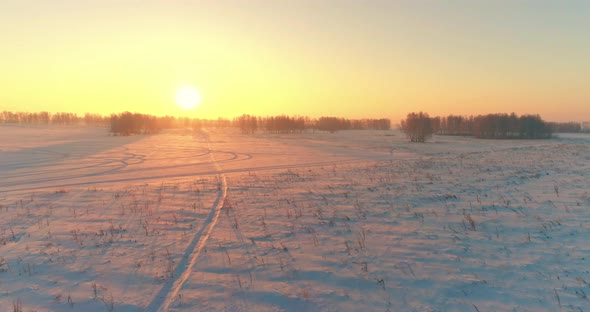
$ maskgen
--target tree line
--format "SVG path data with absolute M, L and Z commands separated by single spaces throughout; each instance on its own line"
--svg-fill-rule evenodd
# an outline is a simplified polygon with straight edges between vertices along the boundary
M 48 124 L 63 125 L 90 124 L 103 126 L 107 124 L 108 117 L 92 114 L 86 114 L 85 116 L 81 117 L 74 113 L 64 113 L 66 112 L 50 113 L 45 111 L 32 113 L 28 112 L 14 112 L 4 111 L 0 113 L 0 123 L 25 124 Z
M 155 133 L 162 129 L 185 127 L 201 128 L 202 127 L 228 127 L 232 125 L 230 120 L 221 118 L 214 120 L 199 119 L 183 117 L 184 118 L 169 116 L 158 117 L 146 114 L 124 112 L 107 116 L 96 114 L 87 113 L 82 116 L 72 113 L 68 113 L 60 112 L 56 113 L 42 112 L 18 112 L 2 111 L 0 114 L 0 123 L 5 124 L 74 125 L 84 125 L 108 128 L 110 133 L 117 135 L 127 135 L 145 133 Z
M 307 130 L 316 130 L 334 132 L 342 130 L 363 130 L 367 129 L 384 130 L 388 130 L 392 127 L 389 119 L 362 119 L 356 120 L 334 117 L 322 117 L 314 119 L 308 117 L 279 115 L 279 116 L 260 117 L 248 115 L 243 115 L 233 119 L 233 126 L 237 127 L 244 133 L 253 133 L 260 130 L 272 133 L 282 133 L 301 132 Z
M 390 119 L 350 119 L 334 117 L 311 118 L 302 116 L 289 116 L 283 115 L 262 117 L 243 115 L 232 120 L 223 118 L 213 119 L 203 119 L 167 116 L 159 117 L 145 114 L 125 112 L 108 116 L 86 113 L 83 117 L 72 113 L 60 113 L 39 112 L 35 113 L 2 111 L 0 115 L 0 123 L 74 125 L 84 125 L 106 127 L 113 135 L 125 135 L 155 133 L 163 129 L 183 127 L 190 127 L 196 129 L 206 127 L 237 127 L 244 133 L 252 133 L 259 131 L 274 133 L 289 133 L 313 130 L 333 132 L 343 130 L 361 130 L 365 129 L 386 130 L 391 128 Z M 580 123 L 572 122 L 556 123 L 543 121 L 538 115 L 492 114 L 473 116 L 450 115 L 441 117 L 430 117 L 426 112 L 409 113 L 400 124 L 400 129 L 406 133 L 410 141 L 423 142 L 434 134 L 472 136 L 480 138 L 511 139 L 528 139 L 547 138 L 556 132 L 589 132 Z
M 575 122 L 550 122 L 549 124 L 552 129 L 554 133 L 575 133 L 590 132 L 590 129 L 585 129 L 583 128 L 581 123 Z
M 351 120 L 342 118 L 330 117 L 323 117 L 316 119 L 312 119 L 308 117 L 279 115 L 278 116 L 260 117 L 248 115 L 243 115 L 232 120 L 220 118 L 214 120 L 183 118 L 177 118 L 169 116 L 159 117 L 136 113 L 125 112 L 120 114 L 112 114 L 110 118 L 110 132 L 116 135 L 123 135 L 156 133 L 163 129 L 182 127 L 191 127 L 194 129 L 205 127 L 214 127 L 218 128 L 231 127 L 237 127 L 244 133 L 253 133 L 257 131 L 265 131 L 271 133 L 287 133 L 302 132 L 308 130 L 320 130 L 334 132 L 339 130 L 360 129 L 373 129 L 386 130 L 390 129 L 390 119 L 373 119 Z
M 543 121 L 539 115 L 531 115 L 529 114 L 518 116 L 514 113 L 510 114 L 492 114 L 472 116 L 466 116 L 452 115 L 441 117 L 435 117 L 431 118 L 427 113 L 421 112 L 417 113 L 410 113 L 400 124 L 400 128 L 412 142 L 423 142 L 433 134 L 448 135 L 473 136 L 478 138 L 497 139 L 536 139 L 551 138 L 554 128 L 551 123 Z
M 164 129 L 185 128 L 201 129 L 202 128 L 222 128 L 231 126 L 231 120 L 220 118 L 213 120 L 183 117 L 165 116 L 155 116 L 147 114 L 124 112 L 117 114 L 111 114 L 110 119 L 110 132 L 114 135 L 152 134 L 157 133 Z

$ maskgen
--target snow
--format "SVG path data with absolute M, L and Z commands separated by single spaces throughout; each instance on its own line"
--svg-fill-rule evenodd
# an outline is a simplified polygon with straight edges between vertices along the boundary
M 355 131 L 244 135 L 233 129 L 173 130 L 150 136 L 112 137 L 100 128 L 1 125 L 0 148 L 0 306 L 2 311 L 14 311 L 17 305 L 24 311 L 482 311 L 587 311 L 590 307 L 590 244 L 590 135 L 563 135 L 547 141 L 483 140 L 460 137 L 436 136 L 426 144 L 411 144 L 397 131 Z

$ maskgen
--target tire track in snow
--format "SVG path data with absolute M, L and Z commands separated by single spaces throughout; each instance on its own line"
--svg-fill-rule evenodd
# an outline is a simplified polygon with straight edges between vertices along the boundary
M 47 169 L 40 170 L 35 167 L 31 168 L 27 171 L 21 172 L 14 174 L 6 174 L 0 173 L 1 182 L 0 186 L 13 186 L 22 184 L 23 180 L 30 184 L 58 181 L 84 177 L 107 175 L 124 169 L 130 165 L 140 164 L 144 162 L 145 155 L 128 152 L 129 149 L 125 147 L 120 147 L 123 151 L 123 157 L 117 158 L 113 158 L 113 156 L 77 156 L 75 157 L 65 156 L 59 160 L 64 161 L 74 161 L 82 159 L 83 161 L 74 162 L 79 166 L 75 167 L 59 168 L 64 165 L 57 163 L 48 165 Z M 82 169 L 93 169 L 104 170 L 83 174 L 77 173 Z M 43 174 L 54 174 L 61 173 L 60 177 L 47 177 L 43 178 Z M 38 176 L 41 175 L 38 179 L 25 178 L 28 176 Z M 109 166 L 119 164 L 112 168 Z M 67 176 L 64 174 L 72 172 Z M 46 150 L 48 153 L 53 151 Z M 135 160 L 137 162 L 130 162 Z M 59 153 L 65 155 L 67 154 Z
M 188 169 L 205 165 L 209 163 L 193 163 L 176 165 L 158 166 L 125 170 L 129 166 L 128 160 L 132 160 L 137 157 L 141 159 L 138 163 L 144 163 L 143 155 L 139 155 L 131 154 L 135 156 L 113 160 L 107 163 L 96 164 L 78 168 L 55 170 L 56 173 L 63 172 L 73 172 L 69 175 L 61 175 L 57 177 L 41 177 L 37 179 L 26 179 L 27 184 L 36 184 L 71 180 L 81 178 L 109 176 L 114 173 L 130 174 L 140 172 L 157 172 L 169 169 L 187 168 Z M 251 159 L 252 155 L 222 151 L 210 150 L 208 153 L 216 152 L 232 155 L 229 158 L 216 161 L 216 163 L 220 163 L 240 161 Z M 121 164 L 116 167 L 107 168 L 103 171 L 99 171 L 88 173 L 78 173 L 75 169 L 94 168 L 99 168 L 105 165 L 111 165 L 117 163 Z M 5 187 L 18 186 L 23 184 L 23 179 L 18 180 L 8 180 L 8 182 L 0 181 L 0 187 Z M 0 178 L 22 178 L 28 175 L 38 176 L 38 172 L 33 172 L 4 177 L 1 173 Z M 245 158 L 238 159 L 241 154 Z M 195 157 L 206 155 L 207 153 L 202 155 L 195 155 Z M 193 175 L 189 173 L 188 175 Z
M 0 184 L 0 193 L 4 191 L 9 192 L 28 192 L 43 189 L 53 189 L 63 187 L 75 187 L 87 185 L 95 186 L 100 185 L 116 183 L 130 183 L 139 181 L 144 182 L 156 180 L 175 178 L 206 176 L 221 174 L 231 174 L 273 170 L 307 168 L 341 164 L 368 163 L 379 161 L 388 161 L 384 158 L 380 160 L 372 160 L 361 157 L 332 161 L 278 165 L 243 167 L 231 169 L 216 170 L 168 174 L 160 174 L 138 177 L 131 177 L 104 179 L 97 179 L 90 181 L 75 182 L 47 185 L 42 185 L 34 186 L 30 184 L 18 183 L 8 186 L 16 186 L 13 188 L 3 190 L 4 185 Z M 96 176 L 91 174 L 77 177 L 81 179 Z M 49 181 L 36 182 L 36 184 L 51 182 Z M 198 167 L 203 164 L 195 164 L 194 167 Z M 195 168 L 186 168 L 190 170 Z M 402 159 L 408 159 L 408 157 Z M 148 172 L 151 170 L 145 170 Z M 107 174 L 105 177 L 109 177 Z
M 220 178 L 219 185 L 219 192 L 217 197 L 207 218 L 204 222 L 201 228 L 194 237 L 176 268 L 174 272 L 174 277 L 166 282 L 158 293 L 144 311 L 168 311 L 171 304 L 177 297 L 180 290 L 192 272 L 200 254 L 218 221 L 221 209 L 225 203 L 227 194 L 227 181 L 213 155 L 211 152 L 211 159 L 217 170 Z M 210 144 L 208 144 L 210 150 Z

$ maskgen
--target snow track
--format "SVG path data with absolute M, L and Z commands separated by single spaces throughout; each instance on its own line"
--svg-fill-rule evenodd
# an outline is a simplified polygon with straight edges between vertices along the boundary
M 175 269 L 173 278 L 169 279 L 147 307 L 144 311 L 167 311 L 172 303 L 178 296 L 180 290 L 191 274 L 201 252 L 212 233 L 215 226 L 217 224 L 220 212 L 224 205 L 227 194 L 227 184 L 226 177 L 221 173 L 219 173 L 219 192 L 210 212 L 201 229 L 197 232 L 184 254 L 180 262 Z M 213 153 L 211 153 L 211 160 L 214 164 L 218 172 L 221 172 L 219 165 L 214 158 Z

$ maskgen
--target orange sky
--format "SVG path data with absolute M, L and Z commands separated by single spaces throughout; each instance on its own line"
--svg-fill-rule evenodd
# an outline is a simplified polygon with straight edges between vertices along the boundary
M 454 114 L 474 114 L 498 112 L 538 113 L 547 120 L 590 120 L 590 1 L 454 1 L 450 4 L 439 1 L 363 1 L 342 0 L 306 1 L 141 1 L 5 0 L 0 3 L 0 110 L 90 112 L 107 114 L 126 110 L 161 115 L 182 115 L 201 118 L 233 117 L 245 113 L 260 115 L 280 114 L 318 116 L 327 115 L 357 118 L 388 117 L 396 121 L 411 111 L 428 111 L 431 115 Z M 190 111 L 182 110 L 175 104 L 175 90 L 183 85 L 192 85 L 201 91 L 202 105 Z

